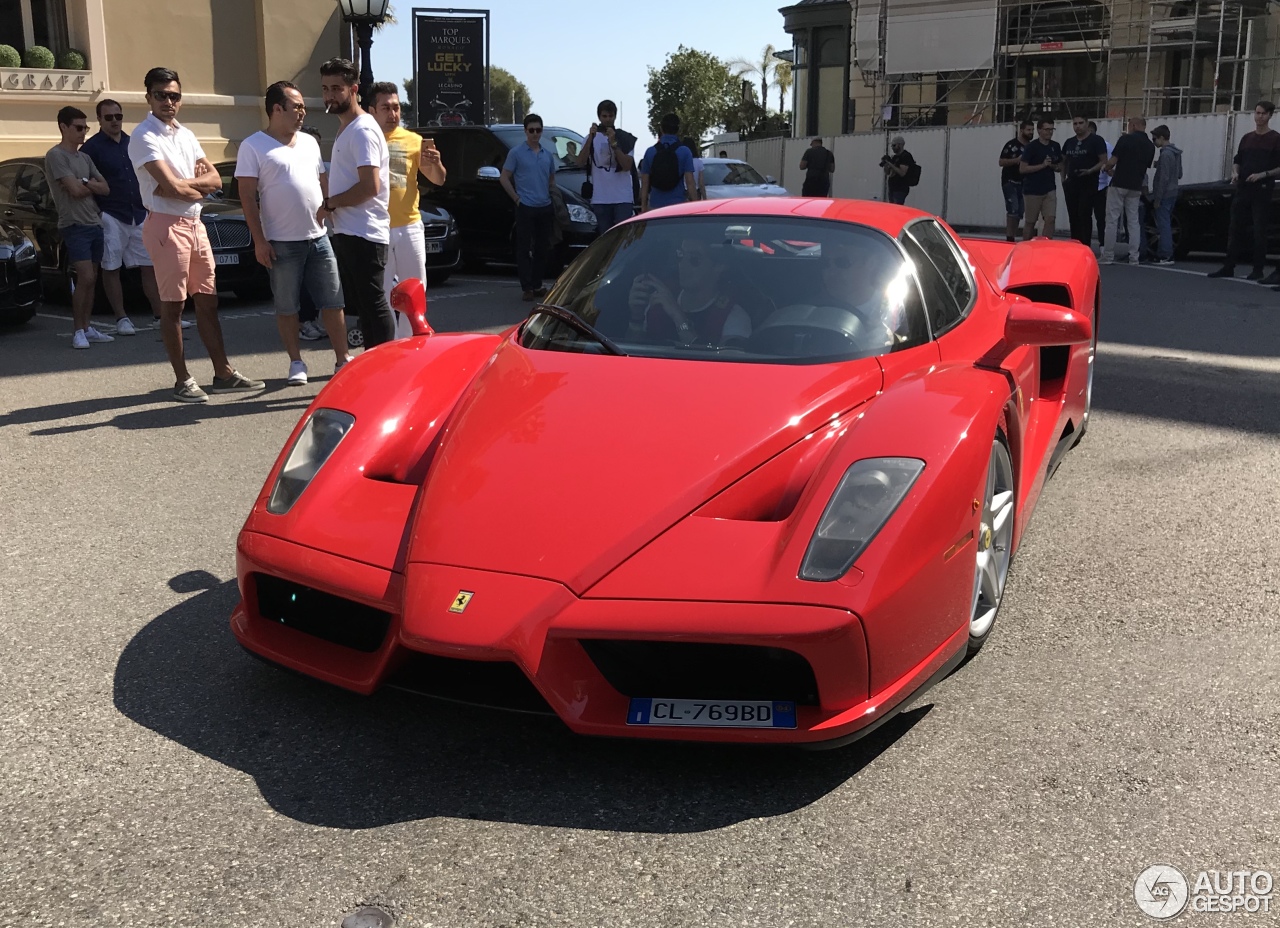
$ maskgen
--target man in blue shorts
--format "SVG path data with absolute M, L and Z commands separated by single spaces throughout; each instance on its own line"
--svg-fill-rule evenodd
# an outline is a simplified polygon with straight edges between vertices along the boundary
M 1019 124 L 1018 134 L 1005 145 L 1000 154 L 999 163 L 1001 170 L 1001 183 L 1006 209 L 1006 240 L 1015 243 L 1025 211 L 1022 179 L 1019 166 L 1026 146 L 1032 141 L 1035 133 L 1035 123 L 1030 120 L 1024 120 Z
M 299 327 L 300 294 L 304 285 L 320 313 L 335 354 L 335 374 L 347 361 L 344 304 L 336 258 L 324 229 L 316 217 L 327 196 L 321 185 L 325 175 L 320 147 L 311 135 L 300 132 L 307 111 L 302 96 L 294 84 L 282 80 L 268 87 L 264 98 L 269 127 L 247 138 L 240 147 L 235 174 L 258 261 L 269 269 L 279 332 L 290 362 L 286 383 L 293 385 L 307 384 L 308 369 L 300 354 Z

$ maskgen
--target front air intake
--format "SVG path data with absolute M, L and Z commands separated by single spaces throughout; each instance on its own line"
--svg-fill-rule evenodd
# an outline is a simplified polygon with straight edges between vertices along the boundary
M 367 653 L 378 651 L 386 636 L 392 616 L 386 612 L 274 576 L 253 573 L 259 613 L 263 618 L 332 643 Z

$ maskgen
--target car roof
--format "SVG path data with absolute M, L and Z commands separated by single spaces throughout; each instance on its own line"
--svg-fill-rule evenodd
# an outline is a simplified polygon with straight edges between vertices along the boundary
M 703 160 L 704 165 L 711 164 L 749 164 L 744 159 L 730 158 L 717 158 L 704 157 Z
M 882 230 L 896 238 L 906 224 L 918 218 L 926 217 L 933 218 L 931 214 L 914 208 L 876 201 L 844 199 L 784 197 L 752 197 L 688 202 L 651 211 L 638 218 L 659 218 L 708 215 L 776 217 L 795 216 L 800 218 L 832 220 L 859 224 Z

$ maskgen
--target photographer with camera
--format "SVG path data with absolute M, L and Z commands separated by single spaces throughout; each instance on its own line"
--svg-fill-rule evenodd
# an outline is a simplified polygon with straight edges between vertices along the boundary
M 1053 238 L 1056 216 L 1057 194 L 1056 174 L 1062 170 L 1063 154 L 1060 145 L 1053 140 L 1054 122 L 1050 119 L 1041 119 L 1037 124 L 1037 139 L 1027 144 L 1024 150 L 1019 170 L 1023 179 L 1025 212 L 1024 241 L 1034 237 L 1037 219 L 1043 218 L 1043 236 Z
M 894 137 L 891 141 L 892 154 L 883 156 L 880 162 L 887 178 L 888 190 L 888 201 L 900 205 L 905 204 L 911 185 L 909 175 L 916 166 L 914 158 L 905 148 L 905 139 L 900 135 Z
M 617 107 L 612 100 L 602 100 L 597 107 L 598 122 L 592 124 L 587 134 L 587 140 L 575 159 L 578 166 L 588 166 L 588 180 L 584 183 L 582 193 L 589 202 L 597 218 L 597 233 L 602 234 L 610 228 L 634 214 L 634 194 L 631 174 L 635 166 L 634 153 L 636 137 L 616 127 Z

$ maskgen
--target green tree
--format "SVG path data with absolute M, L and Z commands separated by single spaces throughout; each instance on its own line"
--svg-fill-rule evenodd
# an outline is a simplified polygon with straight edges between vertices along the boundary
M 681 45 L 675 53 L 669 54 L 662 68 L 649 68 L 648 91 L 649 130 L 656 136 L 660 135 L 660 120 L 665 113 L 675 113 L 681 120 L 681 134 L 701 140 L 714 128 L 723 127 L 743 101 L 740 81 L 725 63 L 713 55 Z
M 416 126 L 415 95 L 415 79 L 410 77 L 402 80 L 404 93 L 401 97 L 401 104 L 402 122 L 407 126 Z
M 776 69 L 780 62 L 774 58 L 775 48 L 772 44 L 767 44 L 762 50 L 757 59 L 739 58 L 730 62 L 730 66 L 735 76 L 759 81 L 760 91 L 759 99 L 762 106 L 767 106 L 768 94 L 769 87 L 774 81 Z
M 515 111 L 519 110 L 522 116 L 531 110 L 532 100 L 528 88 L 512 74 L 503 68 L 490 66 L 490 117 L 493 122 L 502 123 L 516 122 Z
M 779 113 L 787 113 L 787 99 L 793 85 L 793 73 L 791 61 L 779 61 L 775 69 L 774 80 L 779 92 Z

